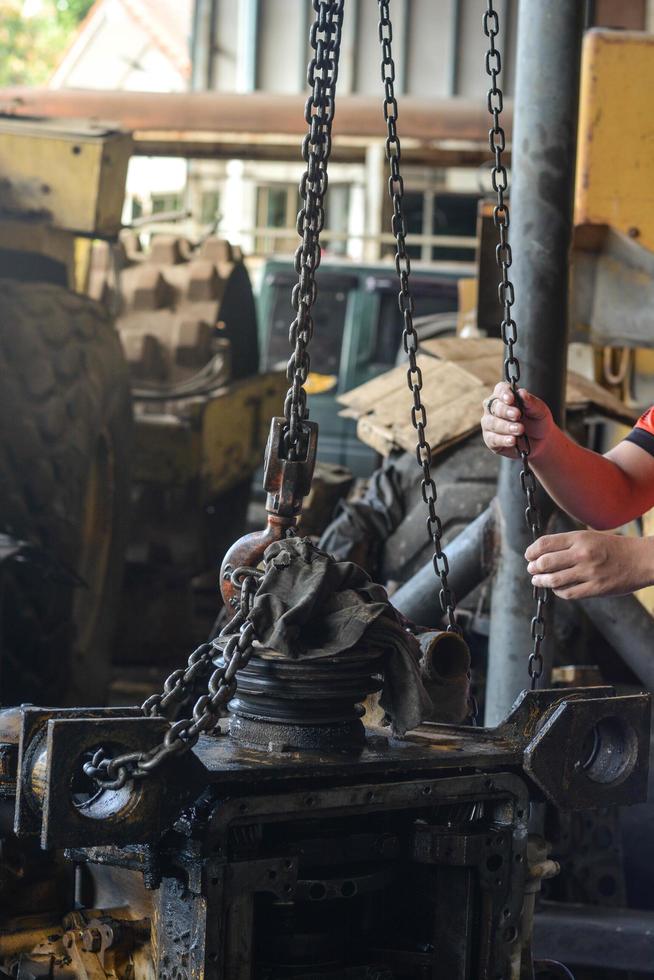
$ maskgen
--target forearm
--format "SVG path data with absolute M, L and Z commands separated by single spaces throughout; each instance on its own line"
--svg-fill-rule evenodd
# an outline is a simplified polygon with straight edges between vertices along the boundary
M 572 516 L 598 530 L 609 530 L 624 524 L 654 508 L 654 449 L 633 438 L 624 439 L 604 457 L 578 445 L 555 425 L 548 405 L 525 389 L 518 390 L 519 401 L 516 405 L 516 394 L 506 382 L 498 382 L 489 401 L 484 399 L 481 423 L 484 440 L 490 451 L 514 459 L 521 440 L 527 434 L 531 447 L 531 462 L 536 475 L 558 505 Z
M 562 509 L 581 522 L 599 530 L 606 530 L 618 527 L 642 513 L 641 502 L 636 497 L 633 481 L 616 463 L 606 457 L 580 446 L 558 428 L 554 427 L 542 449 L 532 461 L 532 467 L 539 480 L 552 498 Z

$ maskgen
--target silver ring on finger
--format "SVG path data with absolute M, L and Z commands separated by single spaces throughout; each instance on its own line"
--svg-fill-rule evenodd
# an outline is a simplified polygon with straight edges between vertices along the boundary
M 493 411 L 493 403 L 498 400 L 497 396 L 492 396 L 488 401 L 487 406 L 487 410 L 490 415 L 496 417 Z

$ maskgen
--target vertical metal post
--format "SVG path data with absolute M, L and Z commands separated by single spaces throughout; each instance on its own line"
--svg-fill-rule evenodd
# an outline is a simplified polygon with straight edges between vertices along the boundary
M 215 36 L 215 25 L 217 0 L 195 0 L 193 12 L 192 34 L 190 43 L 192 68 L 191 77 L 191 90 L 210 90 L 213 86 L 213 71 Z
M 384 142 L 372 143 L 367 147 L 365 157 L 365 206 L 366 218 L 365 227 L 369 237 L 364 240 L 364 260 L 368 262 L 380 261 L 382 253 L 381 236 L 386 227 L 384 219 L 388 196 L 386 192 L 387 182 L 387 166 Z
M 396 64 L 396 77 L 395 86 L 397 95 L 404 95 L 407 89 L 408 75 L 410 34 L 411 27 L 410 22 L 411 16 L 415 17 L 415 11 L 408 0 L 401 0 L 396 3 L 394 18 L 394 34 L 399 55 Z
M 510 236 L 513 252 L 513 279 L 516 294 L 515 315 L 520 338 L 516 350 L 522 367 L 520 384 L 548 402 L 557 423 L 563 420 L 567 342 L 568 269 L 572 230 L 580 58 L 585 6 L 577 0 L 557 0 L 556 4 L 535 0 L 520 0 L 517 41 L 516 88 L 512 145 L 511 231 Z M 493 588 L 485 723 L 492 726 L 501 720 L 527 682 L 527 661 L 531 646 L 530 627 L 533 605 L 531 588 L 523 555 L 531 539 L 524 518 L 525 505 L 516 461 L 502 460 L 498 485 L 501 543 L 497 572 Z M 549 668 L 546 639 L 543 683 L 547 683 Z M 551 502 L 540 498 L 544 519 L 551 510 Z
M 310 31 L 312 9 L 310 4 L 301 4 L 299 30 L 298 40 L 299 40 L 298 60 L 297 93 L 304 93 L 307 82 L 307 63 L 310 57 L 309 37 Z
M 449 51 L 447 82 L 447 96 L 456 96 L 458 92 L 459 52 L 459 47 L 461 16 L 461 0 L 450 0 L 449 9 L 450 16 Z
M 238 92 L 251 92 L 256 90 L 258 85 L 259 49 L 260 34 L 259 30 L 260 12 L 260 0 L 240 0 L 238 19 L 238 33 L 237 88 Z

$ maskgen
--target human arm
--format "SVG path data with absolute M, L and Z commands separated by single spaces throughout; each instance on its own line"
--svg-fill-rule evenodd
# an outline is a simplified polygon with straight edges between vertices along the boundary
M 556 426 L 545 403 L 523 390 L 520 394 L 523 402 L 523 412 L 518 411 L 509 385 L 500 384 L 495 389 L 492 415 L 486 402 L 482 426 L 485 442 L 495 452 L 510 456 L 516 456 L 517 439 L 527 431 L 532 449 L 530 461 L 539 479 L 560 507 L 583 522 L 599 529 L 543 536 L 528 548 L 525 555 L 534 586 L 551 588 L 555 594 L 567 599 L 604 595 L 625 594 L 654 583 L 654 538 L 635 538 L 603 533 L 605 529 L 625 523 L 654 506 L 654 434 L 650 434 L 651 420 L 604 456 L 589 451 L 575 443 Z
M 517 406 L 510 386 L 502 381 L 495 388 L 491 413 L 485 400 L 482 429 L 485 443 L 493 452 L 515 458 L 520 437 L 527 433 L 531 448 L 530 463 L 540 482 L 559 507 L 583 523 L 599 530 L 614 528 L 628 522 L 654 506 L 654 457 L 641 446 L 625 440 L 604 456 L 579 446 L 556 425 L 546 404 L 524 389 L 519 392 L 522 403 L 522 410 Z

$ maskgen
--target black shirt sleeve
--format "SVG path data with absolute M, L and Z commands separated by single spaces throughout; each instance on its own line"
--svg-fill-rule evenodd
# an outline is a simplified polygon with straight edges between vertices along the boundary
M 653 456 L 654 456 L 654 434 L 646 430 L 646 429 L 636 426 L 625 439 L 625 441 L 629 441 L 643 449 Z

